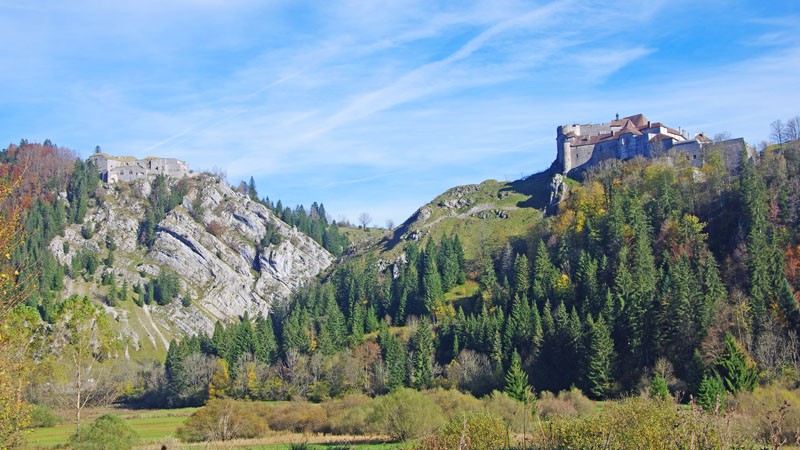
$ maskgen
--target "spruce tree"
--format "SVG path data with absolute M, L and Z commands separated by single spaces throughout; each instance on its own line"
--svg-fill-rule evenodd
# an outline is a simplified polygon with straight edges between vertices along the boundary
M 715 373 L 724 384 L 725 388 L 729 391 L 734 394 L 744 391 L 752 391 L 755 387 L 757 383 L 757 369 L 755 363 L 751 361 L 748 355 L 739 343 L 738 343 L 729 332 L 725 338 L 725 347 L 722 353 L 716 360 L 713 369 Z
M 526 296 L 530 287 L 530 266 L 528 262 L 528 258 L 524 255 L 518 254 L 514 260 L 512 276 L 512 293 L 516 295 Z
M 433 358 L 434 348 L 432 338 L 432 332 L 428 321 L 425 318 L 418 323 L 417 330 L 412 339 L 413 345 L 413 386 L 419 389 L 426 389 L 432 387 L 433 381 Z
M 522 368 L 521 358 L 518 352 L 514 350 L 511 360 L 510 366 L 505 376 L 505 383 L 504 392 L 510 397 L 518 401 L 525 403 L 529 402 L 532 397 L 532 390 L 528 382 L 528 377 Z
M 591 317 L 589 317 L 588 325 L 587 360 L 585 364 L 585 380 L 587 393 L 594 398 L 601 399 L 608 397 L 613 391 L 613 364 L 615 357 L 614 346 L 609 329 L 603 316 L 601 314 L 596 321 L 591 321 Z
M 432 239 L 429 239 L 424 256 L 423 263 L 423 271 L 422 290 L 423 302 L 426 314 L 432 314 L 440 301 L 443 296 L 442 284 L 436 260 L 436 251 L 435 244 Z

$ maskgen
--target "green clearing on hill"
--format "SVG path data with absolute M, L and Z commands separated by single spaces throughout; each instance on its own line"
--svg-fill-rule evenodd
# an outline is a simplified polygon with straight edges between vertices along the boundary
M 421 208 L 389 236 L 384 236 L 367 247 L 385 259 L 394 260 L 412 241 L 423 242 L 429 235 L 438 241 L 444 235 L 458 234 L 464 247 L 465 257 L 469 260 L 473 260 L 500 247 L 504 243 L 509 241 L 513 243 L 523 240 L 528 231 L 542 219 L 549 200 L 549 184 L 553 174 L 548 170 L 517 181 L 507 182 L 488 180 L 476 185 L 460 186 L 450 189 Z

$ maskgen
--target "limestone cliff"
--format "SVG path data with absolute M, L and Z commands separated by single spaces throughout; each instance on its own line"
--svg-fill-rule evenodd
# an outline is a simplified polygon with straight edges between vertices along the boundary
M 177 275 L 181 286 L 179 298 L 165 306 L 149 305 L 138 307 L 131 301 L 119 302 L 116 307 L 105 307 L 120 324 L 120 333 L 127 336 L 132 351 L 151 346 L 158 354 L 166 349 L 166 342 L 172 337 L 212 330 L 216 320 L 231 320 L 247 312 L 251 315 L 267 314 L 274 303 L 286 299 L 292 290 L 327 268 L 335 258 L 312 239 L 276 218 L 267 207 L 244 196 L 214 176 L 202 174 L 184 180 L 188 187 L 182 203 L 169 212 L 156 228 L 156 238 L 150 249 L 137 244 L 137 233 L 145 212 L 145 200 L 151 187 L 143 180 L 129 184 L 103 185 L 97 202 L 89 211 L 82 225 L 69 226 L 63 237 L 56 237 L 49 246 L 59 261 L 68 266 L 80 252 L 92 252 L 103 260 L 113 248 L 113 263 L 100 266 L 95 276 L 66 279 L 67 293 L 87 294 L 101 301 L 109 288 L 99 285 L 103 275 L 114 273 L 117 287 L 125 281 L 130 287 L 142 284 L 165 270 Z M 278 243 L 258 245 L 268 233 L 276 234 Z

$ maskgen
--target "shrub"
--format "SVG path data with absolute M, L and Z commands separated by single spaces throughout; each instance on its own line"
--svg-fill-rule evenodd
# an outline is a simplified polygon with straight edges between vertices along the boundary
M 495 391 L 490 395 L 483 398 L 483 410 L 501 419 L 512 432 L 518 433 L 522 433 L 530 430 L 533 422 L 533 417 L 532 410 L 526 410 L 523 404 L 513 399 L 504 393 L 499 391 Z
M 53 427 L 59 424 L 63 420 L 57 415 L 56 415 L 52 408 L 42 405 L 36 405 L 31 409 L 30 416 L 30 422 L 29 426 L 32 428 L 46 428 Z
M 261 437 L 268 429 L 263 409 L 259 404 L 248 402 L 225 399 L 213 399 L 208 401 L 206 405 L 195 411 L 178 431 L 177 434 L 180 439 L 190 442 L 215 441 L 225 441 L 233 439 Z
M 124 450 L 131 449 L 138 439 L 138 434 L 119 416 L 112 414 L 107 414 L 99 417 L 91 424 L 80 428 L 77 433 L 70 438 L 70 447 L 75 450 Z
M 539 414 L 544 418 L 569 417 L 575 417 L 591 413 L 595 410 L 595 405 L 593 401 L 589 399 L 577 388 L 572 388 L 571 390 L 559 392 L 557 396 L 550 392 L 542 392 L 537 403 Z
M 361 394 L 350 394 L 339 400 L 329 402 L 323 405 L 329 418 L 329 431 L 334 434 L 345 435 L 363 435 L 369 433 L 369 418 L 374 409 L 371 397 Z
M 486 413 L 454 417 L 435 434 L 423 440 L 417 448 L 421 450 L 457 449 L 470 450 L 492 450 L 507 447 L 508 439 L 505 423 L 498 417 Z
M 278 431 L 289 431 L 303 433 L 325 431 L 327 426 L 328 418 L 325 409 L 319 405 L 303 401 L 293 401 L 288 403 L 269 405 L 266 408 L 266 417 L 271 429 Z
M 734 417 L 737 423 L 747 435 L 751 436 L 763 444 L 771 444 L 775 441 L 795 442 L 800 429 L 800 393 L 776 386 L 770 386 L 762 388 L 757 388 L 751 393 L 741 393 L 731 402 L 735 410 Z
M 657 449 L 661 450 L 691 448 L 719 449 L 728 447 L 730 443 L 724 433 L 724 425 L 718 421 L 719 416 L 704 414 L 694 411 L 686 411 L 673 404 L 637 397 L 615 402 L 609 402 L 603 410 L 592 415 L 575 418 L 561 418 L 551 421 L 545 432 L 547 444 L 539 447 L 548 448 L 633 448 L 642 450 Z
M 396 440 L 403 441 L 421 436 L 438 428 L 444 421 L 443 414 L 440 407 L 430 398 L 418 391 L 406 388 L 401 388 L 389 394 L 375 400 L 375 408 L 370 418 L 375 430 L 387 434 Z
M 436 389 L 428 392 L 428 394 L 441 409 L 445 415 L 445 420 L 449 420 L 457 416 L 461 417 L 478 412 L 482 409 L 481 401 L 469 394 L 466 394 L 454 389 Z
M 216 220 L 211 220 L 207 226 L 207 231 L 211 234 L 218 238 L 224 234 L 227 228 L 220 222 Z

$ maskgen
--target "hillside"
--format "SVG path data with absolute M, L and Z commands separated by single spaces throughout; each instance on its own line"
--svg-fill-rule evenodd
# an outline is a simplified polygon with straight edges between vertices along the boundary
M 103 304 L 108 313 L 114 317 L 120 333 L 128 338 L 131 351 L 139 350 L 164 355 L 172 337 L 211 331 L 216 321 L 228 321 L 247 313 L 252 317 L 268 314 L 274 303 L 285 300 L 294 289 L 329 266 L 335 258 L 311 238 L 276 218 L 266 206 L 236 191 L 214 175 L 202 174 L 181 180 L 182 200 L 157 223 L 149 247 L 140 243 L 140 224 L 146 221 L 148 197 L 152 197 L 153 183 L 100 184 L 96 201 L 89 205 L 82 224 L 72 224 L 48 246 L 60 263 L 72 269 L 66 280 L 64 294 L 86 295 Z M 142 300 L 147 284 L 164 278 L 177 280 L 178 286 L 173 298 L 145 304 Z M 103 259 L 95 271 L 87 271 L 84 266 L 87 256 Z M 142 287 L 141 293 L 132 293 L 135 287 Z M 110 296 L 118 298 L 109 302 Z
M 469 260 L 474 260 L 487 250 L 497 249 L 509 241 L 513 242 L 522 239 L 527 231 L 542 218 L 550 202 L 552 173 L 548 170 L 517 181 L 507 182 L 488 180 L 481 183 L 455 187 L 448 190 L 417 210 L 412 216 L 388 235 L 383 236 L 366 247 L 369 251 L 387 260 L 395 260 L 411 242 L 424 242 L 429 236 L 438 241 L 444 236 L 458 234 L 463 242 L 465 257 Z

